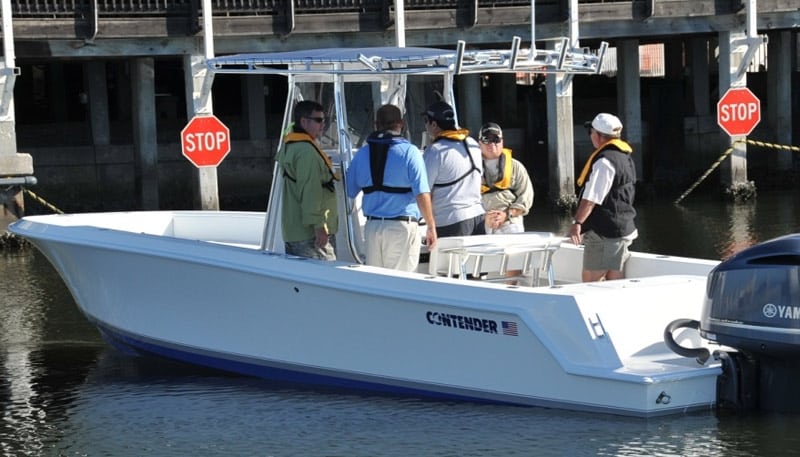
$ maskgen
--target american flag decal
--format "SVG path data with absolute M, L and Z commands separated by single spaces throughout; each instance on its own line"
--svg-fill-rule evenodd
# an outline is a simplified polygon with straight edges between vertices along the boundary
M 503 335 L 518 336 L 518 330 L 516 322 L 503 321 L 501 323 Z

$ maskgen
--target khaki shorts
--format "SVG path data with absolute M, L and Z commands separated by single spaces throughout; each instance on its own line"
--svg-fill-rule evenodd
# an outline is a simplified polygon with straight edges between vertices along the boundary
M 584 251 L 583 256 L 583 269 L 593 271 L 622 271 L 625 263 L 630 256 L 628 248 L 633 240 L 622 238 L 604 238 L 598 235 L 594 231 L 590 231 L 583 234 Z

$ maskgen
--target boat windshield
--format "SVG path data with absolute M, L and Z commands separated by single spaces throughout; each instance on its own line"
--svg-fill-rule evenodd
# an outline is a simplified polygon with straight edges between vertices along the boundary
M 407 77 L 398 75 L 383 75 L 382 80 L 368 81 L 359 80 L 342 82 L 341 91 L 337 91 L 335 82 L 312 82 L 296 81 L 291 91 L 292 97 L 287 104 L 288 118 L 284 128 L 289 128 L 295 104 L 303 100 L 312 100 L 318 102 L 324 107 L 326 123 L 320 142 L 323 149 L 332 157 L 349 162 L 352 153 L 365 144 L 366 139 L 374 130 L 375 111 L 381 106 L 388 103 L 398 106 L 404 114 L 405 122 L 404 136 L 417 146 L 424 146 L 428 141 L 423 118 L 421 114 L 429 104 L 440 99 L 447 93 L 442 76 L 419 75 L 409 79 L 406 85 L 396 81 Z M 340 104 L 337 109 L 337 96 Z

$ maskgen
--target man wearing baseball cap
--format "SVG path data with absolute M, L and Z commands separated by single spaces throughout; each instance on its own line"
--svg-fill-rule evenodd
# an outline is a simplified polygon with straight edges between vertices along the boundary
M 499 125 L 489 121 L 483 125 L 480 131 L 479 142 L 483 159 L 483 178 L 481 190 L 483 205 L 487 212 L 485 217 L 487 233 L 519 233 L 525 231 L 523 220 L 523 216 L 528 214 L 533 202 L 534 194 L 529 175 L 523 164 L 517 160 L 513 158 L 511 149 L 504 147 L 503 132 Z
M 592 121 L 584 124 L 587 129 L 594 148 L 576 181 L 579 191 L 579 203 L 568 234 L 574 244 L 584 244 L 582 280 L 587 281 L 611 280 L 624 278 L 624 264 L 630 256 L 628 248 L 638 234 L 634 221 L 636 213 L 634 206 L 636 175 L 635 165 L 631 157 L 633 151 L 630 145 L 621 139 L 622 123 L 615 115 L 600 112 Z
M 438 237 L 485 234 L 484 217 L 485 212 L 481 200 L 481 151 L 476 141 L 470 137 L 468 130 L 458 128 L 454 109 L 445 101 L 438 101 L 433 103 L 422 113 L 428 134 L 433 140 L 427 147 L 423 156 L 432 193 L 433 215 L 436 221 Z

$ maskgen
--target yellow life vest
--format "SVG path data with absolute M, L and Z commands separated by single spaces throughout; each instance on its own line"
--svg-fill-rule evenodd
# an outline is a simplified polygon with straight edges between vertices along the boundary
M 599 146 L 588 158 L 576 182 L 578 187 L 582 187 L 589 174 L 594 158 L 602 151 L 606 149 L 607 146 L 611 146 L 623 153 L 630 154 L 633 152 L 632 148 L 628 143 L 616 138 L 608 141 Z
M 462 142 L 464 146 L 466 154 L 470 161 L 471 165 L 471 169 L 466 172 L 465 174 L 454 180 L 446 183 L 431 183 L 431 186 L 435 188 L 440 187 L 446 187 L 455 184 L 468 176 L 473 172 L 476 171 L 480 174 L 482 170 L 477 167 L 470 151 L 469 145 L 466 140 L 469 135 L 469 131 L 466 129 L 459 129 L 457 130 L 444 130 L 435 138 L 433 142 L 445 139 Z
M 512 150 L 503 147 L 502 154 L 499 158 L 500 160 L 500 172 L 499 179 L 490 186 L 482 182 L 481 193 L 485 193 L 493 191 L 509 189 L 510 187 L 513 174 L 512 167 Z M 485 183 L 486 173 L 483 179 Z
M 305 132 L 292 132 L 284 135 L 284 144 L 288 144 L 298 142 L 306 142 L 311 144 L 325 163 L 331 175 L 333 180 L 340 180 L 339 176 L 333 171 L 333 164 L 329 157 L 320 149 L 316 140 Z
M 459 129 L 457 130 L 445 130 L 441 132 L 434 140 L 435 141 L 442 139 L 447 139 L 459 141 L 464 141 L 467 137 L 469 135 L 469 131 L 466 129 Z

